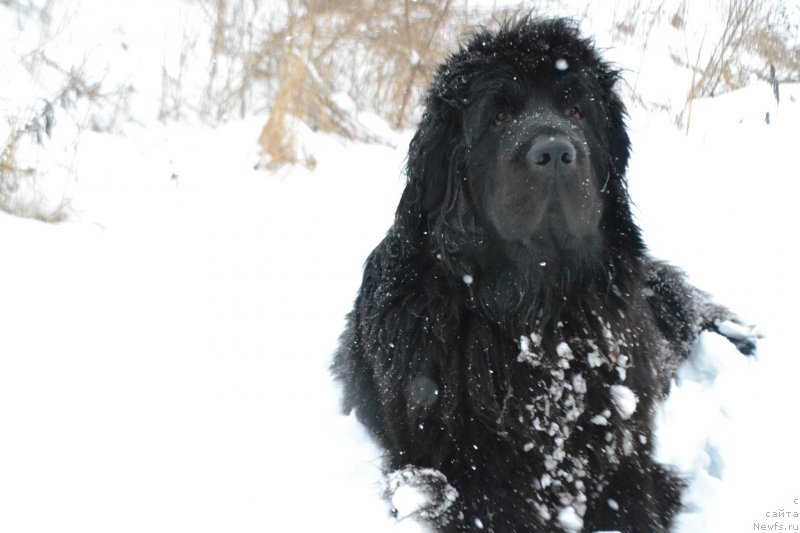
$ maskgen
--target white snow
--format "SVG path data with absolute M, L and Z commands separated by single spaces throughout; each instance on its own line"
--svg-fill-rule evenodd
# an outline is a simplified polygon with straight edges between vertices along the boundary
M 569 68 L 569 64 L 567 60 L 562 58 L 560 58 L 556 60 L 555 64 L 555 68 L 560 71 L 565 71 Z
M 531 334 L 530 338 L 525 336 L 520 336 L 520 351 L 517 358 L 517 362 L 526 362 L 534 366 L 539 366 L 540 364 L 539 355 L 531 350 L 531 342 L 533 342 L 533 346 L 539 346 L 540 340 L 535 334 Z
M 572 350 L 566 342 L 560 342 L 556 347 L 557 355 L 561 358 L 572 358 Z
M 575 374 L 572 378 L 572 383 L 573 389 L 576 393 L 581 394 L 585 394 L 587 391 L 587 385 L 585 380 L 583 376 L 579 374 Z
M 363 261 L 391 224 L 402 184 L 401 170 L 411 132 L 392 134 L 384 124 L 380 134 L 394 145 L 363 145 L 302 130 L 304 145 L 313 149 L 316 169 L 290 168 L 271 174 L 252 169 L 258 158 L 255 142 L 265 117 L 235 121 L 217 129 L 153 121 L 164 48 L 174 45 L 175 4 L 159 17 L 161 6 L 94 1 L 58 57 L 91 53 L 88 69 L 102 59 L 115 60 L 108 77 L 140 83 L 132 106 L 139 119 L 111 135 L 87 131 L 76 145 L 56 134 L 39 163 L 50 200 L 69 199 L 71 219 L 53 226 L 0 213 L 0 280 L 0 532 L 50 532 L 296 531 L 421 532 L 426 528 L 410 519 L 397 522 L 382 494 L 382 452 L 355 418 L 339 413 L 339 391 L 326 371 L 360 281 Z M 651 252 L 685 268 L 693 282 L 763 331 L 756 359 L 742 357 L 728 341 L 712 333 L 702 335 L 692 358 L 683 365 L 669 399 L 658 412 L 657 454 L 690 481 L 676 530 L 688 533 L 748 530 L 774 512 L 796 509 L 800 471 L 794 422 L 800 400 L 796 305 L 800 298 L 795 253 L 800 183 L 794 178 L 800 85 L 783 85 L 777 108 L 765 83 L 755 81 L 743 90 L 694 103 L 689 134 L 674 128 L 675 102 L 686 97 L 685 77 L 655 58 L 663 49 L 653 40 L 644 62 L 641 49 L 618 42 L 607 54 L 623 64 L 633 152 L 629 173 L 636 214 Z M 0 70 L 5 75 L 0 100 L 4 117 L 33 93 L 13 52 L 35 44 L 0 5 Z M 583 22 L 605 47 L 604 19 L 597 14 Z M 617 408 L 632 415 L 636 398 L 621 390 Z M 406 512 L 422 500 L 411 490 L 396 501 Z M 568 524 L 577 517 L 563 510 Z M 603 364 L 598 353 L 589 362 Z
M 393 513 L 400 522 L 406 521 L 413 525 L 418 518 L 436 519 L 448 510 L 458 498 L 458 493 L 447 481 L 444 475 L 436 469 L 407 466 L 401 469 L 390 472 L 385 479 L 385 492 L 391 505 Z M 432 485 L 436 486 L 435 490 Z
M 729 320 L 725 320 L 716 324 L 721 334 L 725 335 L 731 338 L 744 339 L 759 338 L 761 335 L 755 326 L 747 326 L 739 324 Z
M 419 487 L 413 487 L 409 485 L 401 485 L 394 493 L 391 498 L 392 507 L 396 510 L 398 519 L 406 518 L 425 506 L 430 503 L 430 495 L 428 494 Z
M 610 388 L 611 398 L 618 413 L 623 419 L 627 419 L 631 417 L 635 411 L 638 403 L 638 398 L 632 390 L 626 386 L 620 385 L 612 385 Z
M 587 361 L 590 367 L 595 368 L 602 366 L 604 361 L 598 350 L 593 350 L 587 354 Z
M 557 518 L 560 524 L 563 527 L 568 531 L 575 532 L 581 531 L 583 524 L 583 520 L 572 506 L 567 506 L 560 511 Z

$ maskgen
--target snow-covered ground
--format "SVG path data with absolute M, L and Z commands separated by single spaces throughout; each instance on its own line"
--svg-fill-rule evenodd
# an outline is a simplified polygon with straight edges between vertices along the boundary
M 117 134 L 85 133 L 76 149 L 69 221 L 56 226 L 0 214 L 0 532 L 354 531 L 423 531 L 418 524 L 391 519 L 381 493 L 381 453 L 351 416 L 342 416 L 327 367 L 360 280 L 361 264 L 390 224 L 402 184 L 401 170 L 410 133 L 396 134 L 392 146 L 356 144 L 307 132 L 303 136 L 318 162 L 316 169 L 288 168 L 274 174 L 254 170 L 261 117 L 211 129 L 142 121 Z M 783 86 L 778 108 L 768 86 L 755 83 L 742 91 L 695 103 L 689 135 L 675 129 L 671 117 L 630 104 L 634 153 L 629 175 L 637 215 L 653 253 L 686 268 L 693 282 L 757 325 L 764 334 L 757 360 L 743 358 L 729 343 L 711 334 L 703 337 L 662 411 L 659 456 L 684 471 L 692 482 L 678 530 L 692 533 L 753 531 L 755 524 L 800 530 L 800 464 L 797 430 L 800 401 L 800 352 L 796 338 L 798 290 L 795 246 L 800 219 L 796 152 L 800 86 Z
M 800 463 L 796 423 L 800 399 L 796 304 L 800 299 L 796 275 L 797 254 L 793 245 L 800 222 L 796 202 L 800 189 L 791 158 L 800 111 L 800 86 L 784 87 L 778 111 L 770 108 L 769 88 L 758 85 L 699 104 L 695 110 L 694 126 L 688 137 L 636 111 L 633 116 L 634 157 L 630 172 L 633 195 L 651 251 L 687 269 L 693 282 L 759 326 L 765 337 L 760 341 L 757 361 L 746 360 L 717 336 L 705 335 L 694 358 L 681 371 L 682 380 L 665 407 L 661 457 L 697 474 L 690 491 L 690 504 L 702 512 L 685 514 L 680 531 L 753 531 L 754 525 L 776 524 L 772 512 L 791 511 L 793 519 L 778 519 L 784 530 L 800 529 Z M 772 123 L 766 126 L 763 113 L 771 111 Z

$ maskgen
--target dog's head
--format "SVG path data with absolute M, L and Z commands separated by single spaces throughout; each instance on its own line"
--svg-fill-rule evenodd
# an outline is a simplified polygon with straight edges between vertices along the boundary
M 527 18 L 493 31 L 486 30 L 474 35 L 466 45 L 439 68 L 427 98 L 424 116 L 410 147 L 407 170 L 408 184 L 399 207 L 395 228 L 406 242 L 421 245 L 447 258 L 475 255 L 488 247 L 496 250 L 525 249 L 528 259 L 580 258 L 587 261 L 602 260 L 606 250 L 622 247 L 641 250 L 638 230 L 632 220 L 624 177 L 631 146 L 624 126 L 625 108 L 613 89 L 620 75 L 598 56 L 591 42 L 580 37 L 574 24 L 562 19 L 539 21 Z

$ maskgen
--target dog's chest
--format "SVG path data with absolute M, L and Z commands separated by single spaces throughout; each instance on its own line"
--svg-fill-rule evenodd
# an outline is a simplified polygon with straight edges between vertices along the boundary
M 541 504 L 571 506 L 581 516 L 589 495 L 603 488 L 605 480 L 588 478 L 588 472 L 597 472 L 596 464 L 590 464 L 597 456 L 610 463 L 616 463 L 635 448 L 632 420 L 638 406 L 638 397 L 627 382 L 638 343 L 630 332 L 613 333 L 609 324 L 599 328 L 600 335 L 544 335 L 536 332 L 519 337 L 518 354 L 512 364 L 514 368 L 513 401 L 517 407 L 513 410 L 524 437 L 521 445 L 526 456 L 530 458 L 539 474 L 535 482 L 543 499 L 555 500 Z

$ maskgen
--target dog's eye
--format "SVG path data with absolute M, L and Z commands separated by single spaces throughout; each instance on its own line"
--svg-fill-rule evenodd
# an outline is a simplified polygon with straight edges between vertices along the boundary
M 502 126 L 510 121 L 511 117 L 509 113 L 503 111 L 496 114 L 494 118 L 494 127 L 498 127 Z
M 580 107 L 576 105 L 569 108 L 566 114 L 567 114 L 568 117 L 574 118 L 579 120 L 583 118 L 583 113 Z

